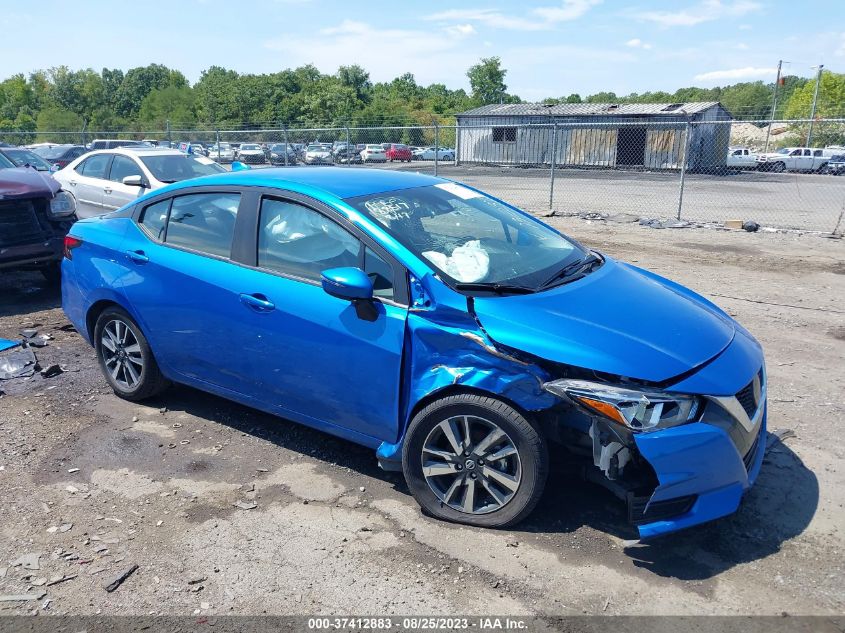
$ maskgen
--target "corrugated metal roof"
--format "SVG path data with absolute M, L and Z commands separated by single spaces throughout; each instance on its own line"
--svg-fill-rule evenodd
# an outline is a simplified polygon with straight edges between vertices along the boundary
M 659 116 L 668 116 L 700 113 L 716 106 L 720 106 L 719 102 L 690 102 L 686 103 L 646 103 L 640 104 L 610 103 L 594 103 L 562 104 L 550 105 L 539 103 L 501 104 L 492 104 L 483 106 L 458 114 L 457 116 L 574 116 L 640 116 L 644 115 Z

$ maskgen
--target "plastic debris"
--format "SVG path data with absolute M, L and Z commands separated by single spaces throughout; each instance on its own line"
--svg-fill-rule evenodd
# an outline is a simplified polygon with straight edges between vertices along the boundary
M 41 370 L 40 373 L 43 378 L 51 378 L 63 373 L 64 370 L 57 364 L 53 364 Z
M 754 221 L 745 221 L 742 225 L 742 229 L 748 232 L 756 232 L 760 229 L 760 225 Z
M 11 567 L 16 567 L 21 566 L 25 569 L 30 570 L 40 570 L 40 565 L 39 560 L 41 555 L 40 551 L 35 553 L 32 553 L 23 555 L 11 563 Z
M 5 351 L 3 350 L 9 349 L 18 345 L 18 342 L 12 340 L 0 338 L 0 351 Z
M 0 595 L 0 602 L 28 601 L 35 600 L 39 600 L 45 596 L 46 596 L 46 592 L 38 592 L 36 593 L 20 594 L 16 594 Z
M 796 436 L 795 430 L 790 429 L 780 429 L 776 430 L 771 430 L 767 438 L 766 447 L 767 450 L 771 448 L 776 444 L 784 442 L 785 440 Z
M 254 502 L 240 500 L 232 505 L 238 508 L 245 510 L 249 510 L 257 508 L 257 504 Z
M 134 564 L 116 576 L 114 578 L 104 585 L 104 589 L 108 592 L 113 592 L 140 567 L 136 564 Z
M 0 356 L 0 380 L 7 380 L 15 378 L 23 378 L 33 376 L 37 360 L 34 353 L 31 349 L 25 348 L 26 349 L 15 350 Z

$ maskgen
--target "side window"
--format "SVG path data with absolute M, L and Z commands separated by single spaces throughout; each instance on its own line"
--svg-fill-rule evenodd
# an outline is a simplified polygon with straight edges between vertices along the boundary
M 164 238 L 164 234 L 168 212 L 170 207 L 171 199 L 167 199 L 151 205 L 144 209 L 140 218 L 139 222 L 143 229 L 153 238 L 162 241 Z
M 365 247 L 364 270 L 373 283 L 373 296 L 393 300 L 394 298 L 394 288 L 393 284 L 394 276 L 394 272 L 393 267 L 376 253 L 369 248 Z
M 790 153 L 790 156 L 801 156 L 802 154 L 801 150 L 799 149 L 797 149 Z
M 236 217 L 240 200 L 240 193 L 202 193 L 173 197 L 172 205 L 165 235 L 165 242 L 169 244 L 179 246 L 200 252 L 228 258 L 230 255 Z
M 272 199 L 264 199 L 261 205 L 259 227 L 258 252 L 258 266 L 308 280 L 319 281 L 322 270 L 338 267 L 360 266 L 361 243 L 347 231 L 322 214 L 300 204 Z
M 806 149 L 802 152 L 804 152 L 804 156 L 811 156 L 812 154 L 811 150 L 807 149 Z
M 106 171 L 111 155 L 107 154 L 101 154 L 92 156 L 80 164 L 77 168 L 78 173 L 86 177 L 104 179 L 106 178 Z
M 492 141 L 495 143 L 516 143 L 517 130 L 515 127 L 492 127 Z
M 813 155 L 814 157 L 818 157 L 822 156 L 823 152 L 821 149 L 817 149 L 813 151 Z
M 120 155 L 115 155 L 110 169 L 109 180 L 120 183 L 125 177 L 135 175 L 142 175 L 142 171 L 135 161 L 128 157 Z

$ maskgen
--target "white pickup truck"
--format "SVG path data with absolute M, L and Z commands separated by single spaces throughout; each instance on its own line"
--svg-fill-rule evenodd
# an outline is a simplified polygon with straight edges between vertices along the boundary
M 804 171 L 811 172 L 822 171 L 833 154 L 833 150 L 816 148 L 794 147 L 787 147 L 772 153 L 758 154 L 757 159 L 758 169 L 777 172 L 790 171 Z
M 747 147 L 731 146 L 727 156 L 726 167 L 736 169 L 754 169 L 758 167 L 757 154 Z

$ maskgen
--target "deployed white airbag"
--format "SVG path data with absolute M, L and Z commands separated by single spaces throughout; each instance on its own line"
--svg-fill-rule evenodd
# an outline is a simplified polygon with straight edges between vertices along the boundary
M 451 256 L 435 251 L 426 251 L 421 254 L 439 269 L 458 281 L 471 283 L 479 281 L 486 277 L 489 271 L 489 255 L 481 246 L 479 240 L 472 240 L 454 249 Z

